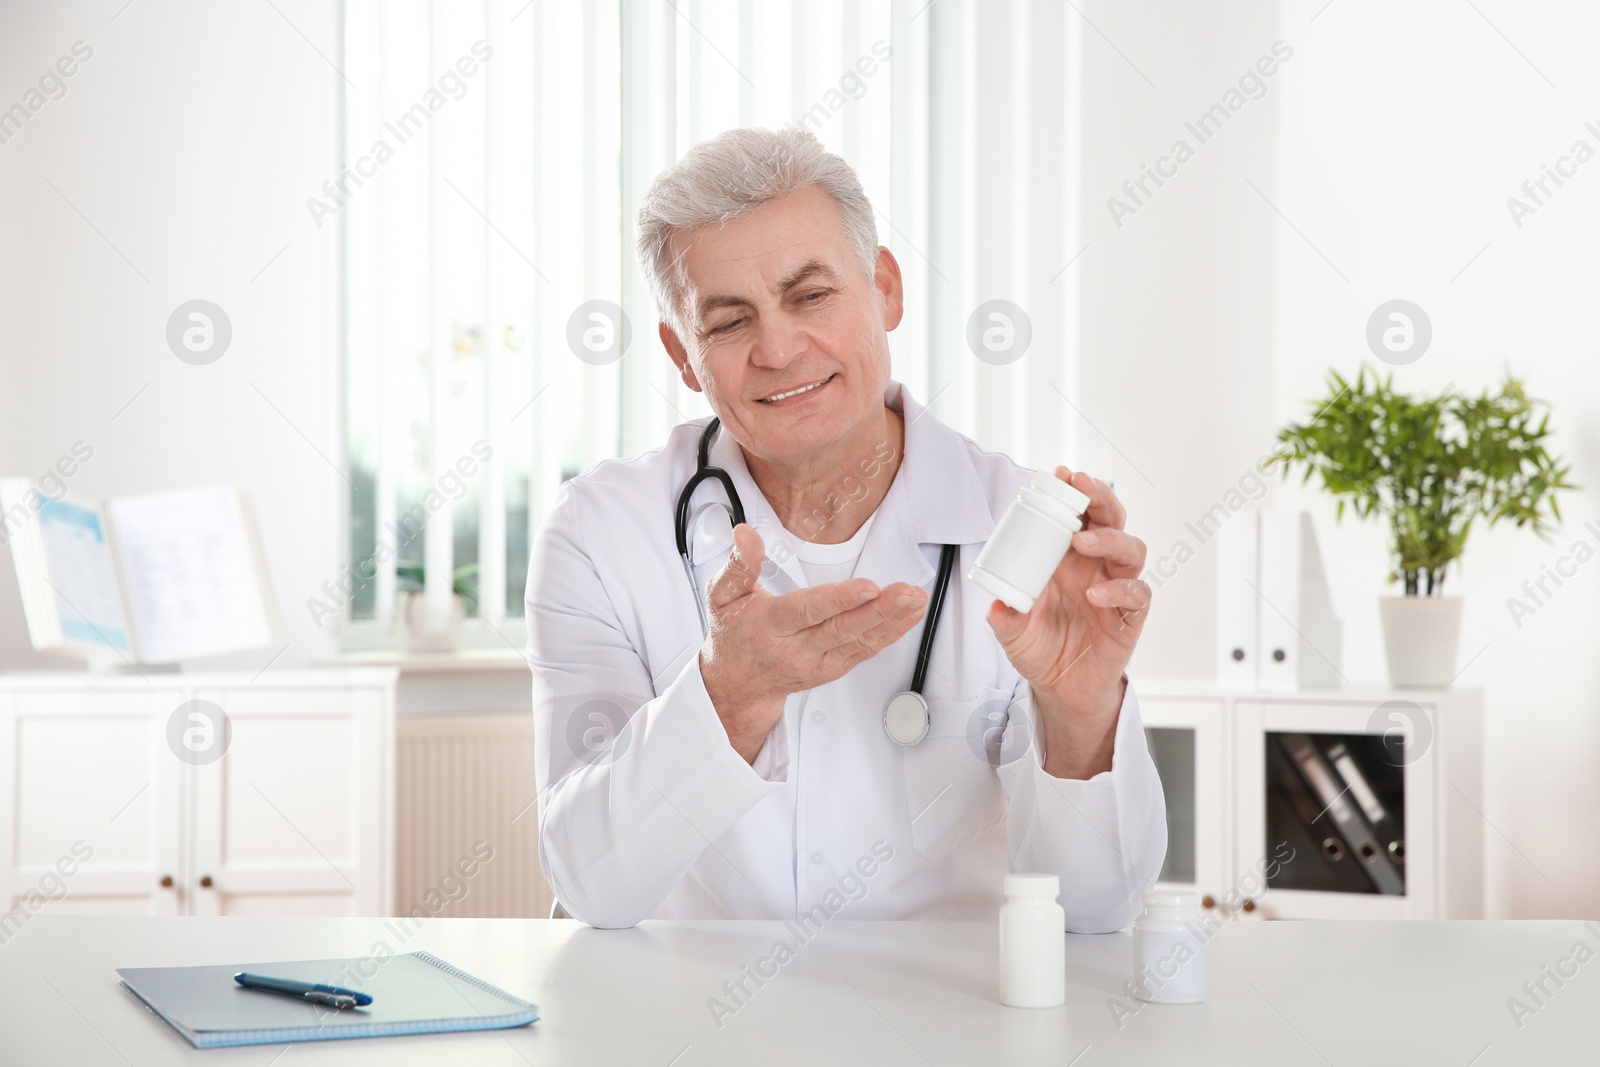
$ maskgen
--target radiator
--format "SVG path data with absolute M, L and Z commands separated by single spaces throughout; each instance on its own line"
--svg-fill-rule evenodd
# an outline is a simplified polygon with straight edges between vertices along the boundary
M 396 914 L 462 917 L 548 917 L 553 899 L 538 863 L 532 716 L 521 715 L 406 717 L 397 719 L 396 816 Z

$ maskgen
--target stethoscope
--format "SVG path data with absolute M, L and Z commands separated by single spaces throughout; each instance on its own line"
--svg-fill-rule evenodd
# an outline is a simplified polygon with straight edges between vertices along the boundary
M 884 709 L 885 732 L 895 743 L 908 747 L 917 745 L 926 737 L 931 722 L 928 704 L 922 693 L 930 663 L 934 639 L 958 552 L 958 545 L 948 544 L 942 547 L 935 586 L 930 599 L 910 688 L 893 696 Z M 734 526 L 745 522 L 745 513 L 731 477 L 726 471 L 709 463 L 710 445 L 720 425 L 720 419 L 713 417 L 698 440 L 696 472 L 688 481 L 677 500 L 675 519 L 676 544 L 695 598 L 703 633 L 708 633 L 708 615 L 703 593 L 695 576 L 689 549 L 690 510 L 693 494 L 708 478 L 720 482 L 727 496 L 729 517 Z M 721 505 L 709 504 L 694 516 L 697 521 L 707 510 Z

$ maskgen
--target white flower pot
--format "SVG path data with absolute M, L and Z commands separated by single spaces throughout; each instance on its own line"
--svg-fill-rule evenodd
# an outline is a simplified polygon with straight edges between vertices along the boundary
M 406 652 L 453 652 L 459 650 L 463 643 L 466 608 L 465 599 L 459 595 L 452 595 L 452 610 L 450 624 L 447 630 L 437 633 L 428 633 L 426 595 L 420 592 L 405 592 L 403 597 L 399 614 L 402 646 Z
M 1446 688 L 1455 679 L 1462 601 L 1456 597 L 1398 596 L 1380 598 L 1388 671 L 1392 685 L 1398 688 Z

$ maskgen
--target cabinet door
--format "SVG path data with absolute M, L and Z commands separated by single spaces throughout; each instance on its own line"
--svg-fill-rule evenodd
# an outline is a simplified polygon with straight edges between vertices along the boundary
M 8 916 L 0 916 L 0 928 L 10 927 L 36 913 L 176 914 L 183 910 L 181 848 L 177 833 L 182 764 L 167 745 L 168 720 L 181 702 L 180 691 L 134 681 L 127 688 L 19 689 L 0 693 L 0 763 L 12 776 L 0 795 L 0 872 Z
M 352 688 L 280 688 L 261 685 L 198 694 L 222 707 L 231 728 L 231 740 L 220 760 L 195 768 L 193 800 L 189 814 L 195 843 L 193 877 L 194 914 L 206 915 L 379 915 L 387 909 L 387 865 L 391 851 L 386 821 L 389 759 L 383 753 L 393 743 L 384 730 L 383 697 L 379 690 Z
M 1140 695 L 1140 710 L 1149 747 L 1162 782 L 1168 826 L 1168 849 L 1159 884 L 1196 889 L 1215 903 L 1223 901 L 1230 886 L 1228 879 L 1230 860 L 1224 828 L 1228 825 L 1225 761 L 1227 757 L 1224 704 L 1220 699 L 1189 699 Z
M 1259 908 L 1265 917 L 1297 919 L 1442 918 L 1437 892 L 1438 862 L 1438 746 L 1425 743 L 1439 731 L 1438 704 L 1420 696 L 1416 699 L 1239 700 L 1235 710 L 1236 828 L 1240 864 L 1253 867 L 1268 866 L 1272 858 L 1292 857 L 1275 865 L 1282 873 L 1278 882 L 1270 886 Z M 1280 824 L 1303 836 L 1300 847 L 1286 850 L 1283 842 L 1268 842 L 1270 788 L 1267 745 L 1289 734 L 1308 735 L 1324 753 L 1323 792 L 1332 793 L 1348 811 L 1362 810 L 1363 818 L 1398 811 L 1403 829 L 1399 851 L 1382 848 L 1381 834 L 1373 837 L 1374 851 L 1392 853 L 1391 870 L 1398 870 L 1404 893 L 1385 894 L 1372 880 L 1358 877 L 1351 884 L 1312 889 L 1288 887 L 1308 884 L 1308 874 L 1331 883 L 1334 869 L 1361 865 L 1355 851 L 1366 835 L 1339 830 L 1334 809 L 1311 783 L 1291 779 L 1291 787 L 1302 792 L 1300 807 L 1314 815 L 1280 814 Z M 1371 767 L 1343 775 L 1328 757 L 1327 747 L 1340 742 L 1353 753 L 1363 746 L 1386 753 L 1387 768 L 1398 787 L 1388 802 L 1375 795 Z M 1387 715 L 1388 705 L 1404 705 L 1405 715 Z M 1311 864 L 1324 864 L 1328 877 L 1309 869 Z

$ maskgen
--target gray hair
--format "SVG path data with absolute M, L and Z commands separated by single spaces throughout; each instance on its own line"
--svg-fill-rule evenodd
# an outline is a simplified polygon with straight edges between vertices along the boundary
M 811 185 L 820 185 L 838 205 L 847 237 L 869 279 L 874 275 L 878 243 L 873 209 L 853 169 L 840 157 L 828 152 L 811 131 L 792 127 L 779 130 L 756 128 L 731 129 L 690 149 L 683 158 L 656 178 L 643 198 L 637 217 L 637 254 L 643 274 L 663 319 L 682 337 L 690 286 L 679 255 L 673 256 L 669 241 L 675 232 L 714 223 L 720 226 L 745 216 L 768 200 Z

